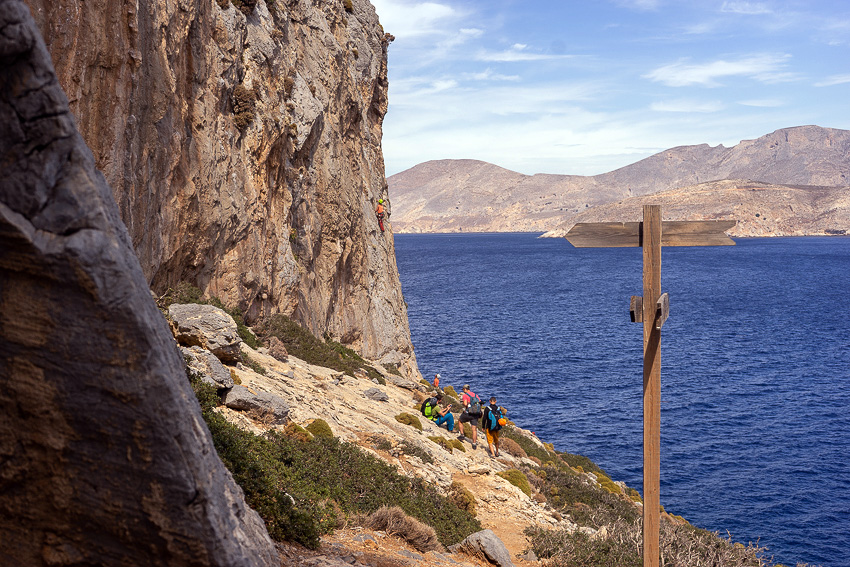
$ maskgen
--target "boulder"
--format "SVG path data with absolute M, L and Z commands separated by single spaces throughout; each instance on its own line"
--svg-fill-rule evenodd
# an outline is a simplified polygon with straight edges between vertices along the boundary
M 25 4 L 19 0 L 0 0 L 0 257 L 0 538 L 1 565 L 111 565 L 280 566 L 280 559 L 261 519 L 245 502 L 243 494 L 218 457 L 185 374 L 185 363 L 155 303 L 110 190 L 79 133 L 43 42 Z
M 364 391 L 364 396 L 370 399 L 377 401 L 389 401 L 388 395 L 381 390 L 377 388 L 370 388 Z
M 268 354 L 277 360 L 283 362 L 288 361 L 288 353 L 282 341 L 274 336 L 268 338 Z
M 211 305 L 191 304 L 172 304 L 168 309 L 168 314 L 172 322 L 172 330 L 176 339 L 181 345 L 190 346 L 198 346 L 211 352 L 223 362 L 235 363 L 241 360 L 240 339 L 235 321 L 223 310 Z
M 228 389 L 234 386 L 233 378 L 229 369 L 225 367 L 217 357 L 209 351 L 197 346 L 190 347 L 180 347 L 186 361 L 188 367 L 199 374 L 203 382 L 210 384 L 220 389 Z
M 290 411 L 289 407 L 283 399 L 275 395 L 256 389 L 251 389 L 237 384 L 225 394 L 224 405 L 229 408 L 253 413 L 253 417 L 259 421 L 266 421 L 276 424 L 285 423 Z
M 448 548 L 450 552 L 462 552 L 485 560 L 500 567 L 514 567 L 510 554 L 504 544 L 495 534 L 492 530 L 486 529 L 470 535 L 460 543 Z

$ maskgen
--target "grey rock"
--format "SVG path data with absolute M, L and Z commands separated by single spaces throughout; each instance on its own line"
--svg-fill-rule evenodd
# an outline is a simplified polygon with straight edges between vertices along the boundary
M 518 556 L 519 559 L 522 559 L 526 561 L 537 561 L 539 560 L 533 550 L 529 549 L 526 553 L 519 555 Z
M 218 457 L 185 374 L 185 363 L 155 302 L 112 194 L 77 129 L 46 49 L 26 5 L 19 0 L 0 0 L 0 265 L 0 453 L 2 457 L 2 511 L 0 517 L 0 563 L 7 565 L 124 565 L 275 566 L 281 564 L 261 518 L 245 504 L 243 494 Z
M 274 336 L 270 336 L 268 342 L 269 345 L 268 350 L 268 354 L 277 360 L 282 362 L 286 362 L 289 356 L 284 344 L 281 340 Z
M 389 399 L 388 395 L 381 390 L 377 388 L 369 388 L 364 392 L 364 396 L 370 399 L 377 401 L 388 401 Z
M 361 543 L 363 543 L 367 541 L 371 541 L 377 543 L 377 541 L 375 538 L 368 534 L 358 534 L 353 537 L 352 540 Z
M 260 419 L 267 418 L 273 423 L 280 424 L 285 422 L 289 414 L 290 409 L 283 399 L 275 395 L 259 390 L 249 390 L 246 386 L 236 385 L 225 394 L 224 405 L 229 408 L 242 411 L 254 412 Z
M 391 373 L 388 373 L 384 375 L 385 380 L 398 387 L 404 388 L 413 391 L 424 390 L 424 386 L 416 382 Z
M 417 553 L 412 552 L 403 549 L 398 551 L 398 554 L 416 561 L 424 561 L 425 557 Z
M 486 529 L 470 535 L 460 543 L 448 548 L 450 552 L 461 552 L 481 558 L 500 567 L 514 567 L 510 554 L 504 544 L 495 534 L 492 530 Z
M 220 389 L 228 389 L 234 387 L 234 382 L 229 369 L 225 367 L 215 355 L 208 351 L 197 346 L 189 347 L 180 347 L 189 368 L 200 374 L 202 381 L 212 385 Z
M 211 352 L 223 362 L 237 362 L 241 360 L 240 339 L 235 321 L 223 310 L 211 305 L 191 304 L 172 304 L 168 309 L 175 337 L 180 344 L 188 346 L 199 346 Z

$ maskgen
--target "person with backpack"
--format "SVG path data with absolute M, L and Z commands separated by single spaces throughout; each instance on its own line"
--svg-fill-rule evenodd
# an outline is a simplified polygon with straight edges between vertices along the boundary
M 475 393 L 470 390 L 469 384 L 465 384 L 462 389 L 463 393 L 462 398 L 462 402 L 464 409 L 459 419 L 462 428 L 462 423 L 470 423 L 472 430 L 472 446 L 473 450 L 477 449 L 477 430 L 482 413 L 482 404 L 480 399 Z M 461 433 L 458 439 L 462 441 L 466 439 L 461 428 Z
M 422 404 L 420 410 L 425 417 L 435 422 L 438 427 L 445 424 L 448 431 L 451 432 L 454 430 L 454 417 L 450 410 L 450 405 L 441 410 L 439 406 L 442 401 L 443 397 L 442 391 L 437 391 L 435 395 L 425 400 Z
M 488 445 L 491 457 L 499 457 L 499 433 L 501 429 L 507 422 L 500 407 L 497 404 L 494 396 L 489 399 L 489 405 L 484 408 L 483 413 L 482 426 L 484 430 Z

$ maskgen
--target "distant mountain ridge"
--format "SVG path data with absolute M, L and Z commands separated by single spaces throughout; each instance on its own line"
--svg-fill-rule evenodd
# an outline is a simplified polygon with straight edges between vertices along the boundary
M 443 160 L 426 162 L 388 178 L 392 209 L 393 232 L 480 232 L 547 231 L 571 226 L 570 219 L 594 207 L 710 182 L 729 180 L 755 181 L 768 186 L 848 187 L 850 183 L 850 131 L 812 126 L 784 128 L 753 140 L 745 140 L 732 147 L 701 145 L 675 147 L 614 171 L 594 176 L 537 174 L 529 176 L 476 160 Z M 709 194 L 708 199 L 691 200 L 691 207 L 679 211 L 683 217 L 701 218 L 702 210 L 710 209 L 717 214 Z M 781 200 L 787 206 L 794 207 L 793 197 L 806 194 L 792 191 L 785 193 Z M 829 225 L 815 229 L 841 233 L 850 227 Z M 789 227 L 790 232 L 808 234 L 806 227 Z M 759 191 L 760 197 L 769 198 L 771 191 Z

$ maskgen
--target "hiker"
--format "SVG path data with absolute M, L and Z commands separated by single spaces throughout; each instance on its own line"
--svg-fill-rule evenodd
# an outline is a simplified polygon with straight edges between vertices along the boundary
M 489 400 L 489 405 L 484 408 L 483 413 L 482 426 L 484 430 L 488 445 L 491 457 L 499 457 L 499 433 L 501 429 L 507 422 L 503 415 L 502 411 L 497 404 L 496 398 L 493 395 Z
M 440 373 L 436 373 L 434 379 L 433 384 L 436 390 L 440 391 L 439 385 L 441 377 Z
M 384 208 L 383 204 L 384 200 L 379 198 L 378 203 L 376 210 L 376 215 L 378 219 L 379 224 L 382 234 L 384 231 L 384 226 L 383 222 L 384 216 Z
M 458 439 L 462 441 L 466 439 L 463 433 L 462 423 L 470 423 L 472 430 L 472 448 L 477 450 L 477 430 L 482 413 L 482 406 L 480 398 L 476 394 L 470 390 L 469 384 L 465 384 L 462 389 L 463 393 L 462 398 L 462 402 L 464 409 L 459 419 L 461 426 L 461 433 Z
M 438 390 L 433 397 L 426 399 L 421 406 L 421 413 L 427 418 L 435 422 L 438 427 L 445 423 L 448 431 L 451 432 L 454 430 L 454 416 L 450 411 L 451 407 L 448 406 L 441 410 L 439 408 L 444 396 L 442 391 Z

